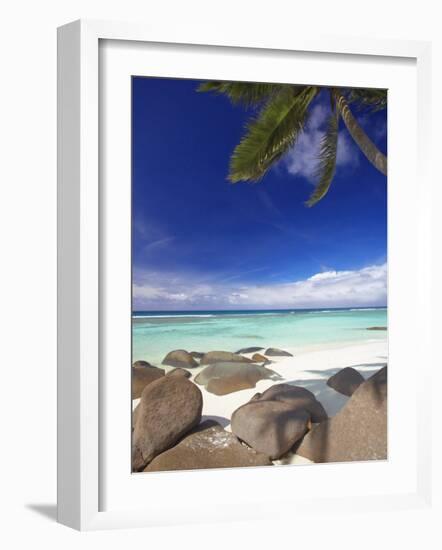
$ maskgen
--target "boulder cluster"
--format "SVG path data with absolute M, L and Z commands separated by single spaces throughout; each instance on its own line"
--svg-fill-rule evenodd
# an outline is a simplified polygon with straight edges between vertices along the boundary
M 335 416 L 316 426 L 306 435 L 296 450 L 296 453 L 315 462 L 334 462 L 380 460 L 387 458 L 387 367 L 384 367 L 366 381 L 359 385 L 343 408 Z
M 267 356 L 284 357 L 289 353 L 283 350 L 256 348 L 241 349 L 236 353 L 221 351 L 202 352 L 172 351 L 163 359 L 163 365 L 173 369 L 161 369 L 141 360 L 132 364 L 132 398 L 140 400 L 133 413 L 132 454 L 132 471 L 137 472 L 249 466 L 271 466 L 273 462 L 294 453 L 315 462 L 327 462 L 387 459 L 387 366 L 367 380 L 355 369 L 347 367 L 337 372 L 327 380 L 327 386 L 349 398 L 343 408 L 333 417 L 328 417 L 324 408 L 312 392 L 299 385 L 281 383 L 281 375 L 266 367 L 270 362 Z M 231 414 L 230 432 L 213 420 L 202 420 L 203 396 L 201 387 L 212 394 L 221 395 L 255 387 L 257 382 L 264 379 L 276 382 L 266 390 L 254 396 Z M 244 357 L 244 353 L 253 354 L 252 358 Z M 191 371 L 198 367 L 197 374 Z

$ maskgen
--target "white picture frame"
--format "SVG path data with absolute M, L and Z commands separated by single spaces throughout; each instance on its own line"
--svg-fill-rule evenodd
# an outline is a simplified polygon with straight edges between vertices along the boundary
M 418 197 L 419 217 L 407 227 L 414 235 L 409 250 L 417 260 L 406 281 L 417 313 L 431 309 L 431 259 L 430 210 L 432 187 L 428 165 L 429 125 L 431 110 L 429 91 L 431 47 L 429 43 L 340 37 L 283 37 L 271 44 L 263 37 L 254 39 L 230 35 L 209 39 L 203 31 L 189 35 L 185 29 L 168 34 L 149 26 L 114 22 L 76 21 L 60 28 L 58 34 L 58 278 L 58 522 L 82 530 L 125 527 L 135 527 L 199 521 L 262 518 L 267 497 L 276 500 L 264 484 L 260 499 L 250 491 L 246 507 L 241 499 L 221 511 L 222 495 L 214 499 L 213 508 L 218 507 L 216 518 L 210 506 L 195 518 L 180 502 L 166 514 L 166 506 L 148 507 L 129 506 L 128 497 L 121 499 L 121 505 L 104 510 L 101 486 L 104 481 L 103 453 L 107 448 L 103 441 L 102 417 L 106 412 L 104 390 L 102 386 L 102 306 L 107 297 L 103 284 L 102 232 L 107 228 L 100 221 L 104 206 L 100 175 L 100 112 L 100 44 L 108 40 L 128 44 L 163 44 L 174 49 L 204 48 L 206 57 L 215 48 L 228 48 L 229 55 L 266 54 L 283 57 L 291 52 L 301 52 L 316 56 L 359 59 L 375 58 L 393 63 L 406 59 L 415 64 L 417 88 L 417 139 L 411 143 L 419 175 Z M 399 486 L 403 477 L 398 476 L 396 489 L 360 494 L 333 492 L 332 486 L 326 495 L 317 494 L 312 498 L 281 495 L 281 501 L 306 513 L 326 511 L 333 499 L 334 510 L 344 513 L 355 508 L 366 511 L 429 505 L 431 494 L 430 435 L 427 421 L 431 405 L 427 393 L 433 354 L 430 338 L 429 315 L 422 315 L 418 326 L 413 326 L 419 333 L 422 374 L 408 389 L 416 395 L 417 405 L 409 410 L 416 454 L 406 467 L 413 468 L 413 488 Z M 199 472 L 192 480 L 192 487 L 206 485 L 210 476 L 221 487 L 227 475 L 235 482 L 240 479 L 237 471 Z M 163 485 L 169 491 L 175 486 L 185 489 L 185 473 L 161 474 L 149 481 L 160 491 Z M 400 330 L 406 331 L 396 314 L 388 320 L 392 325 L 391 342 L 399 342 Z M 274 468 L 274 483 L 285 483 L 290 468 Z M 346 477 L 341 465 L 326 465 L 338 476 Z M 255 468 L 240 477 L 250 483 L 257 474 Z M 393 216 L 396 226 L 405 220 L 398 215 Z M 330 471 L 321 467 L 321 478 Z M 385 475 L 394 474 L 395 464 L 391 468 Z M 410 363 L 413 357 L 410 353 L 404 360 Z M 149 482 L 148 476 L 144 476 L 144 488 Z M 407 191 L 402 201 L 407 204 Z

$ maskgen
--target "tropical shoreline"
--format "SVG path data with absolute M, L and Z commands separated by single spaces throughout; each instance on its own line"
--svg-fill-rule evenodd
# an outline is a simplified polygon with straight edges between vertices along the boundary
M 303 388 L 312 393 L 322 406 L 329 418 L 335 417 L 344 407 L 351 397 L 343 394 L 330 387 L 327 382 L 332 376 L 349 367 L 356 370 L 366 381 L 378 373 L 387 365 L 388 349 L 387 332 L 383 340 L 316 346 L 307 346 L 303 349 L 287 346 L 283 351 L 292 355 L 271 357 L 266 367 L 276 374 L 277 378 L 257 380 L 256 386 L 234 391 L 221 395 L 214 394 L 198 382 L 198 375 L 206 369 L 208 365 L 196 366 L 188 370 L 189 381 L 194 382 L 202 393 L 202 409 L 200 422 L 215 422 L 228 432 L 232 432 L 231 419 L 234 412 L 251 400 L 257 393 L 261 394 L 273 386 L 283 384 Z M 291 451 L 271 462 L 275 465 L 284 464 L 305 464 L 312 461 Z M 176 367 L 161 364 L 167 378 Z M 240 354 L 250 360 L 255 352 Z M 133 411 L 141 400 L 133 399 Z
M 296 348 L 289 346 L 283 348 L 294 356 L 292 357 L 275 357 L 270 367 L 281 375 L 284 383 L 295 381 L 300 385 L 308 388 L 316 397 L 320 396 L 324 400 L 323 405 L 330 417 L 336 414 L 349 398 L 334 391 L 326 385 L 327 379 L 341 369 L 348 367 L 356 368 L 362 375 L 366 379 L 387 364 L 388 342 L 386 338 L 382 341 L 350 342 L 337 344 L 326 344 Z M 221 417 L 229 418 L 235 409 L 249 400 L 255 393 L 264 391 L 276 382 L 269 380 L 259 380 L 254 388 L 240 390 L 226 395 L 218 396 L 208 392 L 204 386 L 199 387 L 203 393 L 203 418 Z M 194 380 L 206 366 L 197 366 L 190 370 L 190 380 Z M 173 371 L 175 367 L 164 365 L 160 366 L 167 373 Z M 140 399 L 133 399 L 133 409 L 138 403 Z M 252 357 L 254 353 L 244 353 L 244 357 Z M 313 369 L 317 371 L 316 376 L 308 373 Z M 314 389 L 309 387 L 314 379 Z
M 194 350 L 203 352 L 213 350 L 228 350 L 234 352 L 244 346 L 272 346 L 284 349 L 290 347 L 295 355 L 312 350 L 320 349 L 325 345 L 333 348 L 370 341 L 384 341 L 386 332 L 371 329 L 378 327 L 386 327 L 388 323 L 388 313 L 386 308 L 348 308 L 329 310 L 262 310 L 218 312 L 213 311 L 197 312 L 199 316 L 195 316 L 195 312 L 149 312 L 149 316 L 133 317 L 132 341 L 133 345 L 133 361 L 141 359 L 159 367 L 167 353 L 174 349 Z

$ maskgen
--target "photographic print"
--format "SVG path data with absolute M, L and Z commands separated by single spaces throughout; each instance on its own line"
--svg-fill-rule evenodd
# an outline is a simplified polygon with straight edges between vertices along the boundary
M 307 464 L 311 463 L 387 460 L 387 90 L 334 87 L 301 84 L 207 81 L 133 76 L 132 81 L 132 366 L 132 464 L 132 472 L 146 472 Z

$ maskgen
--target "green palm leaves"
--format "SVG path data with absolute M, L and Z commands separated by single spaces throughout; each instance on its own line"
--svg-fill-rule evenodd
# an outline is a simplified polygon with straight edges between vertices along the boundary
M 229 174 L 229 180 L 233 183 L 240 181 L 258 181 L 262 178 L 273 163 L 277 160 L 293 146 L 298 136 L 302 131 L 306 122 L 308 107 L 317 92 L 316 87 L 306 87 L 301 89 L 284 88 L 267 102 L 257 116 L 248 123 L 246 134 L 234 151 L 231 158 Z
M 226 95 L 235 104 L 242 104 L 248 107 L 254 107 L 258 109 L 247 124 L 245 135 L 232 154 L 228 178 L 233 183 L 241 181 L 258 181 L 262 178 L 273 163 L 292 147 L 305 126 L 309 105 L 318 92 L 318 88 L 311 86 L 296 86 L 279 84 L 230 82 L 208 82 L 201 85 L 198 90 Z
M 278 94 L 283 88 L 290 88 L 293 86 L 286 85 L 266 83 L 238 82 L 208 81 L 199 86 L 198 91 L 203 92 L 212 92 L 219 95 L 225 95 L 230 99 L 233 104 L 242 104 L 247 107 L 252 107 L 270 99 L 273 95 Z
M 311 207 L 324 197 L 327 193 L 329 189 L 335 174 L 337 155 L 339 120 L 339 113 L 336 111 L 330 115 L 327 126 L 327 130 L 322 139 L 319 154 L 318 167 L 316 175 L 317 179 L 317 183 L 314 191 L 306 203 L 307 206 Z
M 225 95 L 235 104 L 241 104 L 254 111 L 246 126 L 245 134 L 231 156 L 228 177 L 231 182 L 248 181 L 256 182 L 261 180 L 273 164 L 292 148 L 308 122 L 309 108 L 321 89 L 316 86 L 241 82 L 220 82 L 214 81 L 202 84 L 197 90 Z M 331 109 L 326 131 L 322 139 L 318 156 L 315 190 L 305 204 L 312 207 L 327 194 L 335 174 L 338 145 L 339 120 L 342 119 L 350 134 L 365 155 L 376 168 L 386 175 L 387 159 L 376 147 L 361 127 L 350 111 L 349 103 L 354 103 L 370 111 L 375 111 L 385 108 L 387 103 L 387 90 L 370 90 L 362 89 L 339 92 L 337 89 L 329 88 Z
M 365 107 L 374 112 L 379 111 L 387 107 L 387 90 L 381 89 L 364 89 L 356 88 L 352 89 L 349 95 L 349 101 L 356 104 L 360 107 L 364 108 Z

